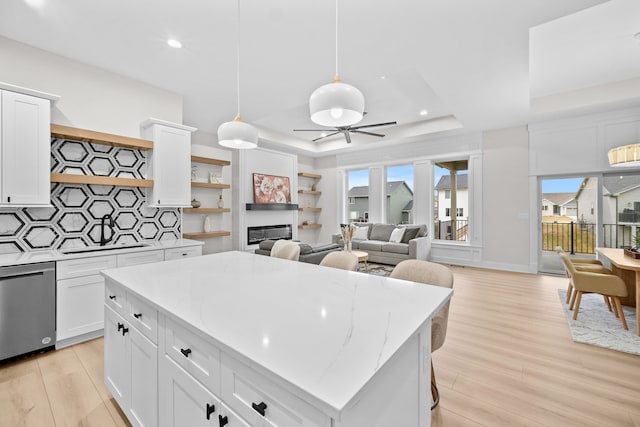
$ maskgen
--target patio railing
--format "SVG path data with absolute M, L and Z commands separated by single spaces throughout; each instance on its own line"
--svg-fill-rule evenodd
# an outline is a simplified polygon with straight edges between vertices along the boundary
M 546 251 L 553 251 L 557 246 L 561 246 L 563 250 L 572 254 L 595 254 L 596 238 L 596 224 L 580 223 L 572 222 L 570 223 L 542 223 L 542 249 Z M 603 224 L 603 247 L 622 248 L 635 246 L 635 232 L 636 226 L 640 231 L 640 223 L 638 226 L 613 224 Z

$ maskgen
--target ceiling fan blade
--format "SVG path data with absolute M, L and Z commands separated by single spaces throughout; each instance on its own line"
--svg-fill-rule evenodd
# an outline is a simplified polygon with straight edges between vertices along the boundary
M 352 141 L 351 140 L 350 132 L 348 131 L 343 131 L 342 133 L 344 134 L 346 141 L 349 145 Z
M 353 130 L 352 128 L 351 132 L 356 133 L 364 134 L 374 136 L 380 137 L 384 137 L 386 135 L 382 134 L 374 133 L 365 131 L 357 130 Z
M 324 132 L 328 130 L 326 129 L 293 129 L 293 131 L 307 131 L 320 132 Z
M 357 126 L 351 127 L 351 130 L 355 130 L 365 128 L 393 125 L 397 124 L 396 120 L 391 122 L 379 123 L 374 124 Z
M 322 136 L 312 140 L 312 142 L 315 142 L 322 139 L 335 135 L 341 132 L 338 131 Z

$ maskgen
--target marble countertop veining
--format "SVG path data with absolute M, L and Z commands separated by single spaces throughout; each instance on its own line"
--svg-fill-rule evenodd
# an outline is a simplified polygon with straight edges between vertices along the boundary
M 372 377 L 451 297 L 452 289 L 421 284 L 235 251 L 162 263 L 103 270 L 102 274 L 150 302 L 162 311 L 172 314 L 198 330 L 217 345 L 242 355 L 314 399 L 326 409 L 336 413 L 345 408 Z
M 183 247 L 196 246 L 203 245 L 203 242 L 189 239 L 173 239 L 175 240 L 152 241 L 139 242 L 145 246 L 130 248 L 126 247 L 108 250 L 98 250 L 90 252 L 78 253 L 64 253 L 60 250 L 35 250 L 31 251 L 5 254 L 0 254 L 0 267 L 55 261 L 110 255 L 115 255 L 133 252 L 140 252 L 152 250 L 160 250 Z M 110 245 L 107 247 L 116 247 L 119 245 Z

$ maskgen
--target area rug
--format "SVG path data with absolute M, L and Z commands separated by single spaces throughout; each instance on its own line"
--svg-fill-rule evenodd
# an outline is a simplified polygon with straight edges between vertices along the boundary
M 373 275 L 382 276 L 386 277 L 390 275 L 393 270 L 395 266 L 391 265 L 377 264 L 368 263 L 368 271 L 365 271 L 364 263 L 360 263 L 358 269 L 359 272 L 368 273 Z
M 565 303 L 567 290 L 559 289 L 558 293 L 569 325 L 572 337 L 574 341 L 607 348 L 640 356 L 640 336 L 636 335 L 636 316 L 634 307 L 622 306 L 629 329 L 625 331 L 622 327 L 620 319 L 616 318 L 613 313 L 609 312 L 601 294 L 583 294 L 580 306 L 578 320 L 573 321 L 573 311 L 568 310 L 569 305 Z

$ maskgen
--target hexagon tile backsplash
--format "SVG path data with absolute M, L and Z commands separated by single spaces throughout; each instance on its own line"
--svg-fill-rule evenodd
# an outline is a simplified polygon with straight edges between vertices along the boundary
M 95 245 L 100 242 L 100 225 L 102 216 L 109 213 L 115 220 L 114 243 L 128 243 L 149 240 L 171 240 L 181 238 L 181 212 L 178 208 L 159 209 L 146 207 L 144 190 L 140 188 L 90 185 L 51 184 L 51 207 L 37 208 L 0 208 L 0 254 L 41 249 L 54 249 Z M 133 178 L 144 178 L 146 161 L 144 152 L 89 143 L 54 138 L 52 142 L 51 172 Z

